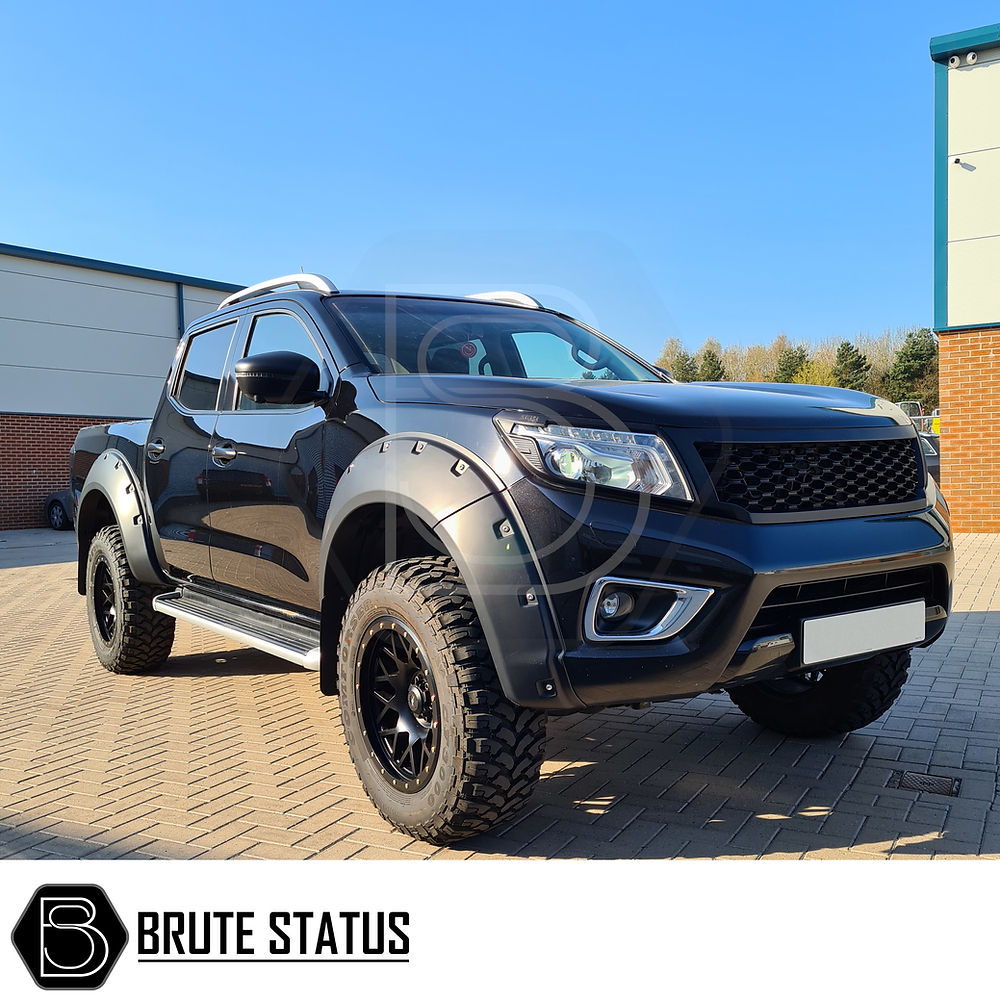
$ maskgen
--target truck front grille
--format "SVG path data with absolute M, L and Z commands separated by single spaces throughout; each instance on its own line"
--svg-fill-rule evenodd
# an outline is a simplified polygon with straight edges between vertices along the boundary
M 841 442 L 777 443 L 698 443 L 697 447 L 721 501 L 737 505 L 755 514 L 793 514 L 895 504 L 916 500 L 922 495 L 922 468 L 915 438 Z
M 922 599 L 928 605 L 947 605 L 947 580 L 941 567 L 927 565 L 899 570 L 893 570 L 872 574 L 782 586 L 772 591 L 765 600 L 748 633 L 748 639 L 787 632 L 797 637 L 799 624 L 803 619 L 839 614 Z

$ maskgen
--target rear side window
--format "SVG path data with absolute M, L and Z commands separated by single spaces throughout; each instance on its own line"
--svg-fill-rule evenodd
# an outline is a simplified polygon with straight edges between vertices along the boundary
M 185 407 L 192 410 L 217 410 L 218 394 L 229 346 L 236 323 L 230 323 L 192 336 L 188 345 L 183 369 L 176 394 L 177 400 Z

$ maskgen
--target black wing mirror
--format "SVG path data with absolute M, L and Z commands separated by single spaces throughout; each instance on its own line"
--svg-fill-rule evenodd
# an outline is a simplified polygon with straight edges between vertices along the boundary
M 315 361 L 293 352 L 278 351 L 254 355 L 238 361 L 235 367 L 235 376 L 241 392 L 253 399 L 257 403 L 270 403 L 292 405 L 314 402 L 327 398 L 327 394 L 319 391 L 320 371 Z

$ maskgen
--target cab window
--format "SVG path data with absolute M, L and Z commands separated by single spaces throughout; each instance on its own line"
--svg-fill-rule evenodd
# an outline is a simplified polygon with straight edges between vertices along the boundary
M 326 369 L 323 359 L 302 323 L 294 316 L 288 313 L 267 313 L 254 318 L 243 357 L 278 351 L 288 351 L 302 355 L 314 361 L 320 369 L 321 379 Z M 237 409 L 248 410 L 301 408 L 301 404 L 275 403 L 257 403 L 250 397 L 238 392 Z
M 193 335 L 189 341 L 183 367 L 175 397 L 181 405 L 191 410 L 215 410 L 226 359 L 236 323 L 230 323 Z

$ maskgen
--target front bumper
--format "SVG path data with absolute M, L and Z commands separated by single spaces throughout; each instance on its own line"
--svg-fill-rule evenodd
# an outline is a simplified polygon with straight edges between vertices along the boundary
M 939 499 L 920 511 L 825 520 L 756 524 L 690 513 L 557 489 L 526 479 L 512 487 L 509 494 L 522 515 L 541 570 L 562 648 L 549 653 L 560 688 L 544 707 L 554 710 L 669 700 L 801 670 L 801 619 L 923 598 L 928 608 L 925 646 L 941 635 L 949 612 L 954 559 L 945 504 Z M 591 586 L 599 577 L 611 575 L 713 588 L 715 592 L 696 619 L 682 632 L 664 641 L 586 642 L 583 621 Z M 814 584 L 791 593 L 783 588 Z

